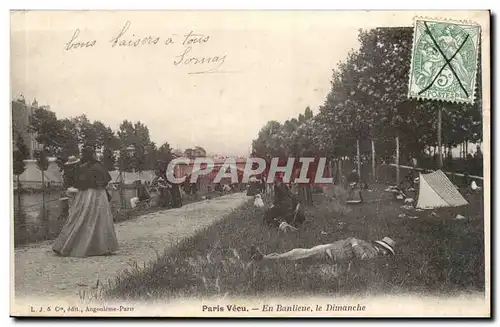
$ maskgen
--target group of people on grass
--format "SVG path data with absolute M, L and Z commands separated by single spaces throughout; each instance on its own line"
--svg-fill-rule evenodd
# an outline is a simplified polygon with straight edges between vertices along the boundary
M 159 194 L 158 198 L 159 200 L 158 204 L 160 207 L 177 208 L 182 207 L 183 203 L 182 202 L 181 187 L 183 187 L 179 184 L 170 183 L 167 178 L 166 173 L 166 168 L 158 168 L 154 171 L 156 176 L 152 181 L 151 185 L 154 189 L 158 190 Z M 166 166 L 160 164 L 159 167 Z
M 80 257 L 107 255 L 112 254 L 118 250 L 118 245 L 110 203 L 111 196 L 106 187 L 111 181 L 111 177 L 107 169 L 97 158 L 94 147 L 86 146 L 81 150 L 81 160 L 72 155 L 64 165 L 64 185 L 67 189 L 68 201 L 67 215 L 64 215 L 66 222 L 53 245 L 53 251 L 59 256 Z M 158 203 L 159 207 L 177 208 L 183 205 L 182 200 L 181 189 L 188 194 L 193 194 L 197 192 L 196 184 L 190 183 L 187 177 L 185 184 L 177 184 L 169 182 L 166 175 L 166 164 L 160 162 L 155 172 L 156 176 L 150 186 L 158 191 Z M 144 183 L 139 180 L 134 182 L 137 193 L 136 199 L 139 203 L 150 200 L 151 196 Z
M 385 237 L 381 240 L 376 240 L 369 242 L 351 237 L 331 243 L 318 245 L 311 248 L 296 248 L 283 253 L 279 253 L 263 254 L 258 247 L 252 246 L 250 250 L 251 259 L 254 261 L 269 260 L 300 260 L 308 258 L 317 258 L 336 262 L 345 260 L 358 259 L 362 260 L 374 258 L 378 256 L 394 255 L 395 242 L 390 237 Z M 289 227 L 295 230 L 305 221 L 305 214 L 297 197 L 283 181 L 283 176 L 279 175 L 275 178 L 274 185 L 274 199 L 272 204 L 267 211 L 265 211 L 263 219 L 264 223 L 273 228 Z M 349 197 L 352 198 L 353 194 L 357 193 L 361 202 L 364 200 L 361 193 L 364 186 L 357 171 L 353 170 L 347 177 Z
M 117 251 L 119 247 L 110 206 L 110 196 L 106 189 L 111 177 L 105 166 L 97 159 L 93 148 L 88 146 L 82 150 L 81 160 L 68 160 L 65 172 L 65 184 L 69 192 L 74 194 L 67 221 L 54 243 L 52 249 L 59 256 L 82 257 L 104 255 L 108 255 Z M 381 255 L 394 254 L 395 241 L 386 237 L 381 240 L 370 242 L 351 238 L 317 246 L 307 249 L 299 248 L 280 254 L 276 253 L 264 254 L 255 245 L 251 249 L 251 257 L 253 261 L 268 260 L 297 260 L 314 257 L 337 261 L 352 258 L 366 259 Z M 279 227 L 283 224 L 295 227 L 300 226 L 305 220 L 305 215 L 300 203 L 295 195 L 283 181 L 281 176 L 277 176 L 274 186 L 274 202 L 264 215 L 264 222 L 273 227 Z M 166 184 L 165 171 L 158 171 L 155 183 L 161 184 L 162 188 L 170 192 L 172 200 L 176 206 L 182 205 L 180 194 L 180 187 Z

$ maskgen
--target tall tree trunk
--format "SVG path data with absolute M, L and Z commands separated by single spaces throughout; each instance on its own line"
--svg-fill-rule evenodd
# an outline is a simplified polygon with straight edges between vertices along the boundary
M 438 167 L 439 169 L 442 168 L 443 164 L 442 151 L 442 109 L 443 108 L 439 107 L 438 111 L 438 115 L 437 134 L 437 141 L 439 150 L 438 159 Z
M 17 220 L 19 225 L 23 228 L 25 223 L 24 218 L 22 207 L 21 184 L 20 179 L 20 175 L 16 175 L 17 183 L 17 196 L 18 212 Z
M 372 154 L 372 176 L 373 180 L 372 183 L 375 183 L 377 179 L 376 172 L 376 159 L 375 144 L 374 139 L 371 140 Z
M 313 204 L 312 195 L 312 186 L 310 182 L 306 187 L 306 191 L 305 196 L 306 194 L 306 205 L 311 205 Z
M 357 170 L 360 178 L 361 180 L 361 167 L 360 150 L 360 141 L 361 140 L 357 139 Z
M 334 178 L 334 162 L 332 158 L 330 158 L 329 163 L 329 176 L 330 178 Z
M 399 140 L 399 136 L 396 136 L 396 185 L 399 185 L 400 179 L 400 169 L 399 165 L 400 159 L 400 149 Z
M 342 160 L 341 156 L 338 160 L 338 178 L 339 184 L 342 188 Z
M 44 172 L 42 169 L 41 173 L 42 189 L 42 212 L 41 216 L 42 220 L 42 223 L 44 227 L 45 235 L 47 238 L 49 235 L 49 227 L 48 218 L 46 212 L 45 192 L 45 179 Z
M 126 207 L 126 200 L 124 195 L 125 173 L 124 171 L 120 171 L 120 174 L 119 193 L 120 199 L 121 209 L 125 209 Z

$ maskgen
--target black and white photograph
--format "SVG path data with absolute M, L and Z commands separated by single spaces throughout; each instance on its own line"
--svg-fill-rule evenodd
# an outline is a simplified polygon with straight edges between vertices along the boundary
M 239 318 L 330 317 L 491 317 L 490 221 L 491 217 L 490 11 L 239 11 L 11 10 L 10 15 L 11 219 L 11 317 L 235 317 Z

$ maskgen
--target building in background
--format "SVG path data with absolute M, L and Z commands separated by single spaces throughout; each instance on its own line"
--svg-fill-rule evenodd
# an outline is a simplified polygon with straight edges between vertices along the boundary
M 38 103 L 35 99 L 31 105 L 27 104 L 23 96 L 21 96 L 12 101 L 11 105 L 12 113 L 12 143 L 15 150 L 15 143 L 18 135 L 21 135 L 25 144 L 29 151 L 30 157 L 32 160 L 34 157 L 34 152 L 38 147 L 36 140 L 36 134 L 29 132 L 29 127 L 33 113 L 39 108 Z M 49 106 L 45 106 L 42 108 L 50 110 Z
M 47 110 L 51 110 L 49 106 L 39 106 L 37 100 L 35 99 L 30 106 L 22 95 L 11 102 L 12 122 L 12 140 L 13 150 L 16 150 L 16 141 L 19 135 L 21 136 L 29 152 L 29 159 L 25 160 L 26 170 L 19 176 L 21 184 L 25 187 L 32 188 L 40 188 L 42 184 L 41 181 L 41 173 L 37 166 L 35 158 L 34 152 L 39 149 L 39 145 L 36 141 L 36 134 L 29 131 L 29 126 L 31 122 L 31 119 L 35 111 L 40 108 Z M 62 184 L 62 174 L 56 162 L 55 158 L 49 157 L 49 167 L 44 173 L 45 183 L 58 184 Z M 17 184 L 13 186 L 16 188 Z

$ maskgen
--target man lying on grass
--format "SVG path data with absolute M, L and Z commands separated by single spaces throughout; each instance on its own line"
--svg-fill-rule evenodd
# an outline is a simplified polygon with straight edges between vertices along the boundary
M 251 259 L 256 261 L 265 260 L 299 260 L 314 257 L 324 259 L 330 259 L 336 262 L 353 259 L 365 260 L 374 258 L 379 256 L 394 255 L 394 250 L 395 242 L 388 237 L 384 237 L 381 241 L 368 242 L 350 237 L 346 239 L 340 240 L 333 243 L 320 245 L 307 249 L 301 248 L 297 248 L 281 254 L 273 253 L 265 255 L 256 247 L 252 246 L 250 250 Z

